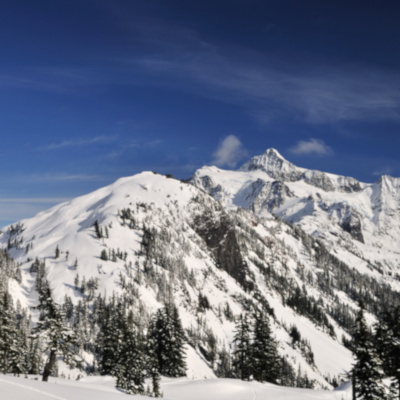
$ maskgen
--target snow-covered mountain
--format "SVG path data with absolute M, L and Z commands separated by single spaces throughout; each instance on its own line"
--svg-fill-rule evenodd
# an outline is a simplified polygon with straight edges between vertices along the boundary
M 268 149 L 264 154 L 252 158 L 237 171 L 227 171 L 212 167 L 203 167 L 194 174 L 192 182 L 215 197 L 227 208 L 241 207 L 251 211 L 259 217 L 267 217 L 271 213 L 299 227 L 312 236 L 320 239 L 329 247 L 334 247 L 338 255 L 344 252 L 351 253 L 357 257 L 357 269 L 361 271 L 365 265 L 371 270 L 372 275 L 377 276 L 374 271 L 384 275 L 387 282 L 398 288 L 397 284 L 400 271 L 400 179 L 384 175 L 375 183 L 370 184 L 360 182 L 353 178 L 335 175 L 315 170 L 308 170 L 297 167 L 282 157 L 276 149 Z M 342 254 L 341 258 L 346 262 L 346 257 Z
M 211 378 L 220 373 L 224 358 L 229 353 L 238 316 L 246 312 L 250 317 L 255 309 L 264 309 L 270 316 L 272 332 L 279 343 L 279 352 L 297 382 L 313 383 L 313 387 L 331 387 L 331 381 L 348 370 L 352 363 L 351 352 L 344 346 L 349 340 L 358 299 L 364 300 L 368 306 L 370 322 L 381 312 L 385 302 L 400 304 L 399 255 L 399 179 L 384 176 L 375 184 L 360 183 L 354 179 L 299 168 L 284 159 L 276 150 L 271 149 L 246 163 L 237 171 L 227 171 L 212 167 L 204 167 L 196 172 L 189 183 L 150 172 L 120 179 L 111 185 L 57 206 L 5 228 L 0 236 L 0 243 L 18 263 L 21 272 L 9 278 L 9 290 L 23 308 L 37 306 L 36 269 L 31 266 L 38 260 L 45 263 L 45 273 L 58 303 L 63 303 L 68 297 L 75 306 L 85 304 L 88 310 L 98 294 L 109 299 L 114 295 L 123 296 L 129 304 L 135 318 L 146 323 L 154 311 L 172 298 L 178 308 L 188 341 L 188 378 Z M 79 331 L 88 342 L 95 340 L 94 332 Z

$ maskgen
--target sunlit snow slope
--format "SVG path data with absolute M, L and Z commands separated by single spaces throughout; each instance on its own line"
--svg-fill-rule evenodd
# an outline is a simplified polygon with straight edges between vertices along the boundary
M 273 385 L 224 379 L 214 380 L 201 380 L 193 381 L 186 379 L 178 379 L 180 380 L 163 381 L 161 385 L 165 400 L 202 400 L 206 399 L 215 400 L 311 400 L 317 399 L 326 400 L 351 400 L 351 389 L 330 392 L 299 389 L 286 388 Z M 99 378 L 91 377 L 85 378 L 78 382 L 51 378 L 49 384 L 27 379 L 3 376 L 0 379 L 0 392 L 3 398 L 9 400 L 44 400 L 48 399 L 65 400 L 119 400 L 132 398 L 114 389 L 114 381 L 110 378 Z M 134 396 L 138 399 L 150 399 L 152 397 Z

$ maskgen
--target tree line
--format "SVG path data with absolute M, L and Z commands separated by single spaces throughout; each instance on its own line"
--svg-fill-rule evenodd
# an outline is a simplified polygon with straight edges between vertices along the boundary
M 360 302 L 355 324 L 351 346 L 355 360 L 351 373 L 353 388 L 353 399 L 373 400 L 377 399 L 384 400 L 391 400 L 400 399 L 400 307 L 398 306 L 386 311 L 382 319 L 374 325 L 372 331 L 366 321 L 364 304 Z M 389 378 L 389 385 L 383 383 L 383 378 Z
M 116 377 L 116 386 L 129 394 L 145 394 L 157 397 L 162 395 L 159 384 L 161 375 L 173 377 L 184 376 L 186 372 L 185 349 L 185 336 L 177 308 L 174 304 L 167 304 L 153 315 L 148 325 L 138 330 L 132 313 L 127 311 L 122 301 L 114 297 L 107 304 L 104 299 L 99 301 L 96 308 L 98 324 L 96 335 L 96 346 L 92 349 L 97 363 L 96 372 Z M 47 381 L 50 375 L 57 375 L 57 361 L 60 357 L 71 368 L 84 368 L 85 361 L 80 355 L 84 349 L 82 338 L 74 328 L 72 321 L 74 314 L 69 312 L 70 304 L 65 304 L 61 307 L 54 300 L 50 286 L 46 280 L 41 285 L 38 306 L 34 309 L 40 314 L 36 326 L 31 326 L 29 318 L 22 324 L 18 324 L 20 314 L 14 307 L 12 298 L 3 284 L 0 293 L 0 368 L 3 373 L 24 374 L 37 374 L 41 372 L 43 381 Z M 145 388 L 145 378 L 151 378 L 152 386 Z M 41 354 L 46 354 L 46 362 L 42 358 Z M 85 367 L 90 373 L 90 366 Z

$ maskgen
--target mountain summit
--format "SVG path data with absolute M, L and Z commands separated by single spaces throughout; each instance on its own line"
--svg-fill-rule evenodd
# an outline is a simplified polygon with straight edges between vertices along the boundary
M 302 180 L 307 183 L 317 187 L 326 191 L 330 191 L 339 190 L 349 192 L 361 190 L 361 185 L 355 178 L 344 177 L 326 173 L 316 170 L 309 170 L 295 166 L 295 165 L 285 159 L 276 149 L 270 148 L 265 151 L 265 153 L 259 156 L 254 156 L 239 169 L 242 171 L 249 171 L 260 170 L 264 171 L 272 178 L 290 182 Z
M 300 172 L 298 168 L 293 164 L 288 161 L 274 148 L 270 148 L 265 151 L 264 154 L 257 156 L 253 157 L 240 168 L 240 170 L 245 171 L 262 170 L 268 173 L 271 177 L 280 176 L 286 176 L 289 181 L 290 177 L 298 171 Z

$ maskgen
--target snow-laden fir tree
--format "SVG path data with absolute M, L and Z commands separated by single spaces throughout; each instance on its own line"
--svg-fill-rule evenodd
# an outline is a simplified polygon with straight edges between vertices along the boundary
M 235 334 L 233 342 L 234 349 L 233 352 L 233 369 L 236 377 L 242 380 L 250 380 L 253 371 L 252 368 L 252 354 L 251 331 L 249 323 L 246 315 L 241 314 L 235 328 Z
M 115 375 L 115 369 L 123 352 L 124 336 L 124 323 L 125 317 L 123 307 L 120 301 L 116 305 L 116 300 L 113 298 L 111 302 L 105 306 L 102 312 L 100 329 L 97 340 L 99 359 L 99 368 L 102 375 Z
M 389 322 L 390 330 L 392 334 L 391 339 L 391 347 L 390 345 L 391 352 L 390 356 L 391 364 L 390 362 L 391 368 L 390 375 L 393 379 L 392 388 L 395 393 L 397 392 L 397 398 L 400 399 L 400 306 L 397 306 L 393 311 L 390 318 Z
M 174 304 L 167 304 L 164 308 L 157 311 L 149 330 L 149 333 L 155 345 L 155 353 L 158 365 L 158 369 L 161 375 L 165 375 L 173 377 L 186 376 L 186 370 L 185 351 L 184 346 L 186 340 L 180 319 L 178 310 Z
M 155 330 L 156 320 L 154 317 L 150 322 L 148 328 L 146 338 L 145 348 L 146 358 L 146 367 L 147 375 L 151 378 L 152 384 L 152 395 L 155 397 L 161 397 L 162 395 L 160 386 L 160 382 L 161 378 L 159 370 L 159 364 L 157 352 L 157 342 L 156 340 L 157 336 Z
M 352 369 L 354 398 L 365 400 L 381 400 L 385 398 L 385 391 L 382 381 L 384 374 L 381 361 L 377 353 L 376 348 L 372 341 L 372 336 L 364 316 L 364 306 L 360 302 L 360 308 L 357 314 L 356 319 L 355 328 L 353 336 L 353 352 L 356 361 Z
M 128 394 L 143 394 L 145 391 L 144 387 L 145 379 L 145 359 L 143 349 L 144 345 L 143 338 L 138 335 L 132 325 L 130 325 L 125 321 L 124 326 L 122 350 L 117 364 L 114 369 L 117 380 L 116 386 L 121 389 L 122 389 Z
M 376 324 L 374 340 L 378 353 L 383 363 L 383 368 L 386 376 L 392 378 L 392 382 L 390 386 L 392 398 L 400 399 L 400 307 L 395 307 L 392 311 L 387 311 L 382 321 Z
M 20 345 L 21 340 L 20 333 L 17 329 L 15 317 L 16 313 L 13 306 L 12 299 L 8 292 L 4 290 L 2 293 L 0 290 L 0 370 L 5 374 L 9 372 L 16 373 L 22 372 L 21 362 L 22 352 Z
M 277 344 L 272 335 L 267 316 L 261 311 L 256 313 L 255 318 L 252 347 L 252 370 L 254 379 L 260 382 L 264 382 L 265 381 L 273 383 L 277 383 L 281 373 L 280 360 L 277 350 Z
M 57 360 L 57 356 L 62 356 L 64 361 L 71 367 L 79 367 L 81 362 L 76 353 L 77 344 L 75 340 L 74 332 L 67 326 L 65 316 L 53 299 L 49 283 L 44 281 L 39 296 L 39 304 L 37 308 L 40 310 L 40 316 L 34 331 L 33 338 L 39 340 L 43 343 L 44 351 L 49 355 L 43 371 L 42 380 L 47 381 L 52 371 L 56 366 Z
M 184 332 L 177 307 L 171 303 L 170 305 L 166 307 L 167 319 L 168 322 L 167 327 L 167 331 L 169 331 L 170 337 L 170 343 L 167 349 L 169 355 L 166 367 L 166 374 L 173 377 L 186 376 L 186 370 L 185 351 L 184 346 L 186 341 Z

